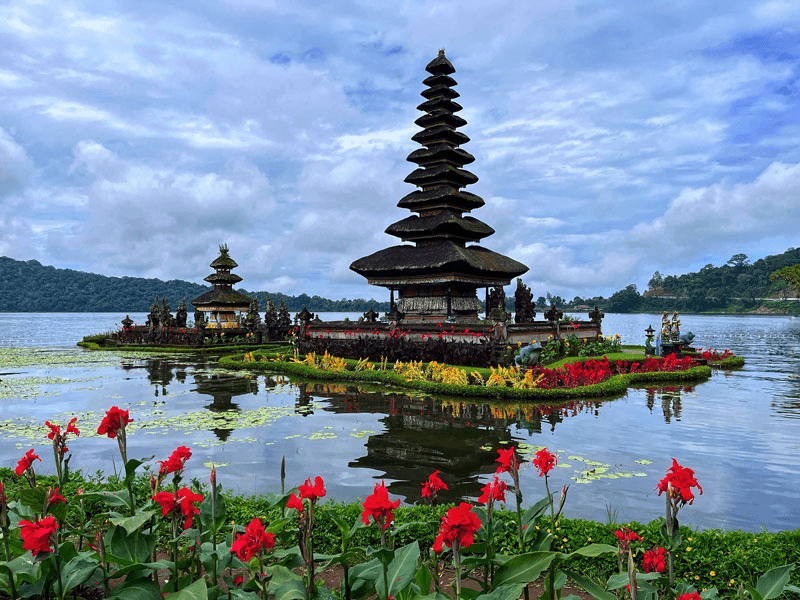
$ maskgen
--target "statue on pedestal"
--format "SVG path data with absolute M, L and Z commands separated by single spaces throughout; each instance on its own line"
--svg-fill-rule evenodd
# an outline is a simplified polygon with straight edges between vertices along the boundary
M 514 319 L 516 323 L 532 323 L 537 315 L 535 309 L 536 305 L 529 287 L 522 282 L 521 278 L 517 278 L 517 288 L 515 292 L 515 317 Z
M 180 302 L 176 311 L 175 319 L 175 323 L 177 327 L 181 328 L 185 328 L 188 316 L 186 303 L 184 297 Z

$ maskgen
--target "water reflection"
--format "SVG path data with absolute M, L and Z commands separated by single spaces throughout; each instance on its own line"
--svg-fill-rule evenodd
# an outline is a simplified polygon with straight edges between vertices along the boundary
M 645 388 L 646 396 L 646 406 L 652 414 L 657 403 L 660 407 L 666 424 L 670 424 L 673 420 L 677 421 L 681 421 L 682 407 L 682 394 L 687 394 L 694 391 L 694 386 L 665 386 L 661 387 L 655 387 Z
M 583 413 L 597 414 L 602 401 L 576 402 L 543 405 L 523 404 L 493 404 L 450 400 L 367 389 L 362 386 L 349 386 L 338 384 L 298 384 L 298 398 L 324 400 L 324 411 L 340 414 L 369 413 L 386 414 L 380 419 L 385 431 L 368 436 L 365 446 L 366 454 L 348 462 L 348 468 L 367 469 L 380 473 L 379 478 L 386 480 L 390 492 L 404 498 L 407 503 L 421 502 L 421 484 L 433 470 L 440 470 L 442 479 L 448 484 L 449 490 L 439 494 L 441 499 L 452 502 L 481 495 L 481 481 L 496 471 L 497 448 L 516 442 L 510 433 L 513 427 L 525 429 L 529 432 L 541 432 L 543 421 L 552 429 L 566 418 Z

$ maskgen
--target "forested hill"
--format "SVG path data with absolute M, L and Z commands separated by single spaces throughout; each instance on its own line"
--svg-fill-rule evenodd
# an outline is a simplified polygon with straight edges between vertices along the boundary
M 786 278 L 770 278 L 776 271 L 800 264 L 800 248 L 791 248 L 782 254 L 768 256 L 751 263 L 746 254 L 735 254 L 726 264 L 716 267 L 710 263 L 697 272 L 680 275 L 663 275 L 656 271 L 648 284 L 648 290 L 640 295 L 635 285 L 630 285 L 612 295 L 605 306 L 610 312 L 658 312 L 664 310 L 677 310 L 689 312 L 734 311 L 751 311 L 762 307 L 769 308 L 779 306 L 776 301 L 784 297 L 796 298 L 799 290 L 789 287 Z M 794 302 L 780 309 L 796 312 L 798 304 Z
M 129 277 L 112 277 L 43 265 L 36 260 L 20 261 L 0 256 L 0 312 L 119 312 L 123 313 L 148 312 L 155 296 L 165 297 L 174 311 L 181 299 L 186 300 L 190 315 L 194 311 L 190 303 L 192 299 L 208 291 L 210 287 L 179 280 L 163 280 Z M 236 289 L 256 298 L 263 313 L 268 297 L 278 305 L 283 298 L 290 311 L 299 311 L 305 305 L 312 311 L 340 311 L 363 312 L 373 306 L 376 311 L 388 311 L 388 302 L 377 302 L 373 300 L 335 300 L 303 294 L 299 296 L 288 296 L 280 293 L 250 292 L 241 288 Z

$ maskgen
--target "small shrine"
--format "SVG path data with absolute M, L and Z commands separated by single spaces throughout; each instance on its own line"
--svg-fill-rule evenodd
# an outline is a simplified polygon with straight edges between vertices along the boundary
M 229 250 L 226 244 L 222 244 L 219 248 L 220 255 L 210 265 L 216 271 L 203 279 L 213 285 L 213 289 L 192 300 L 192 304 L 195 308 L 195 321 L 197 326 L 204 325 L 207 329 L 222 328 L 239 328 L 239 320 L 242 313 L 247 313 L 253 299 L 246 295 L 233 290 L 233 286 L 241 281 L 241 277 L 230 272 L 239 265 L 229 255 Z
M 512 279 L 528 271 L 526 265 L 476 244 L 494 233 L 490 226 L 471 216 L 464 215 L 484 205 L 483 198 L 461 189 L 478 181 L 478 177 L 461 167 L 474 162 L 474 157 L 462 148 L 470 138 L 456 130 L 467 122 L 455 114 L 463 107 L 454 101 L 460 94 L 452 88 L 458 83 L 451 77 L 455 69 L 442 50 L 425 68 L 430 75 L 422 82 L 427 88 L 420 93 L 426 100 L 416 108 L 425 113 L 414 122 L 424 129 L 410 138 L 423 146 L 410 154 L 406 160 L 419 165 L 404 181 L 420 188 L 402 198 L 396 206 L 416 213 L 389 226 L 385 232 L 410 243 L 393 246 L 354 261 L 349 268 L 367 278 L 370 284 L 390 289 L 390 314 L 393 321 L 475 321 L 483 308 L 477 296 L 477 288 L 486 288 L 486 298 L 489 305 L 489 288 L 507 286 Z

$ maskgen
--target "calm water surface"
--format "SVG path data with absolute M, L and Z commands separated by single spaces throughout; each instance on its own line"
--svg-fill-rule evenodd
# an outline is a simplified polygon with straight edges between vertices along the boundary
M 384 479 L 392 495 L 412 504 L 419 500 L 420 482 L 436 468 L 451 487 L 450 499 L 476 497 L 495 469 L 496 447 L 512 442 L 530 453 L 543 446 L 558 454 L 559 466 L 551 474 L 552 489 L 571 483 L 565 515 L 606 521 L 610 512 L 620 520 L 649 521 L 663 513 L 663 501 L 654 488 L 674 458 L 693 469 L 706 492 L 682 512 L 682 522 L 701 528 L 772 530 L 800 528 L 800 318 L 758 316 L 682 316 L 682 330 L 696 333 L 695 346 L 729 349 L 747 360 L 745 368 L 732 372 L 716 371 L 709 381 L 694 386 L 629 390 L 624 396 L 602 401 L 550 406 L 468 403 L 377 388 L 311 384 L 262 375 L 248 377 L 219 370 L 212 361 L 192 356 L 144 357 L 135 353 L 86 352 L 74 346 L 82 336 L 117 329 L 122 314 L 0 314 L 0 455 L 4 466 L 12 467 L 28 448 L 35 447 L 44 460 L 40 469 L 53 470 L 44 420 L 66 423 L 75 414 L 84 435 L 71 443 L 72 465 L 88 473 L 120 469 L 115 442 L 92 434 L 107 408 L 114 404 L 130 409 L 136 428 L 129 437 L 129 456 L 165 459 L 178 444 L 191 447 L 194 455 L 187 465 L 188 474 L 205 481 L 211 461 L 216 464 L 222 485 L 247 493 L 278 491 L 280 457 L 286 456 L 288 486 L 299 484 L 308 476 L 323 475 L 330 498 L 352 500 L 369 495 L 376 480 Z M 658 329 L 661 315 L 607 315 L 603 332 L 622 334 L 624 343 L 641 344 L 648 324 Z M 520 472 L 526 505 L 544 495 L 544 483 L 527 462 Z M 145 314 L 130 314 L 135 321 L 144 322 Z

